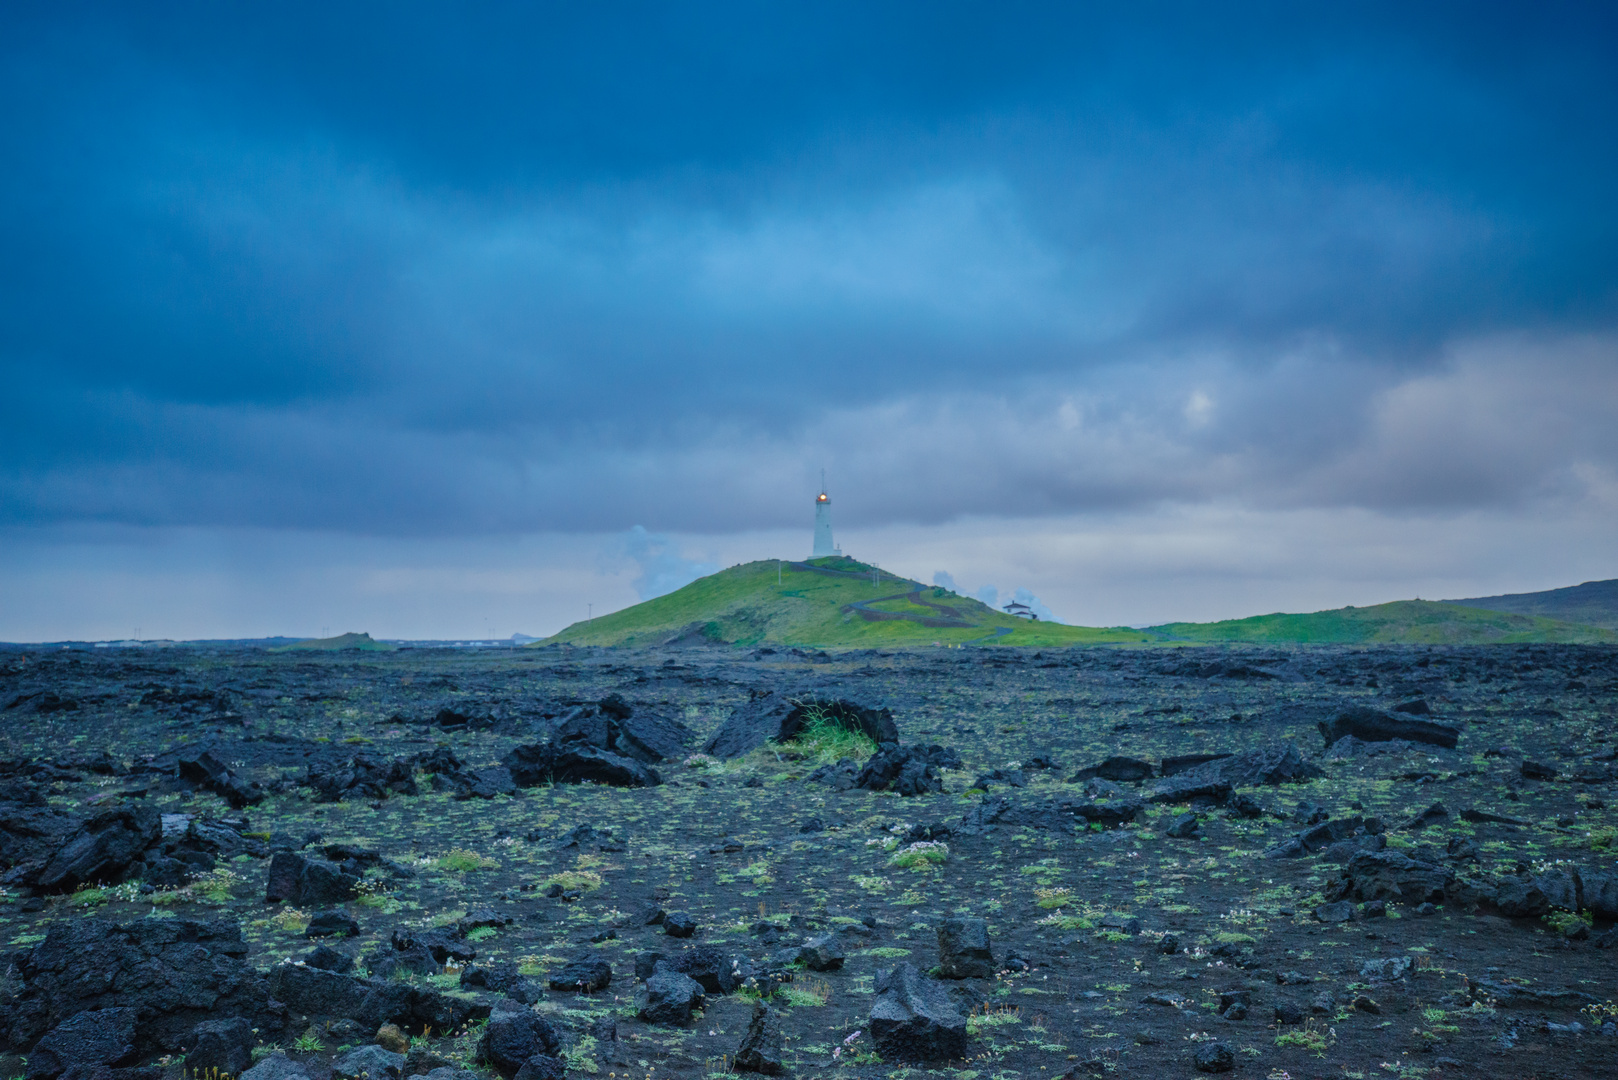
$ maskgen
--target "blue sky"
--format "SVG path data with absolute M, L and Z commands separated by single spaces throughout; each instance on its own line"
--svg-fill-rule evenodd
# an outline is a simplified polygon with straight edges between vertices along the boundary
M 1029 588 L 1069 622 L 1138 622 L 1543 587 L 1618 575 L 1618 208 L 1618 36 L 1610 7 L 1182 5 L 929 5 L 814 5 L 8 5 L 0 48 L 0 246 L 0 549 L 0 638 L 315 632 L 326 624 L 411 636 L 555 631 L 589 602 L 610 610 L 690 568 L 798 552 L 821 467 L 830 473 L 843 547 L 925 580 L 945 569 L 967 590 Z

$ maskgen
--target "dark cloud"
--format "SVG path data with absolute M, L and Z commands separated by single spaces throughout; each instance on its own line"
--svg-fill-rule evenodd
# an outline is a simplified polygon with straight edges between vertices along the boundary
M 0 185 L 0 523 L 299 528 L 404 536 L 650 528 L 726 532 L 796 523 L 795 486 L 833 467 L 841 513 L 874 525 L 1231 499 L 1258 506 L 1370 506 L 1393 511 L 1499 505 L 1598 485 L 1618 463 L 1611 435 L 1618 226 L 1608 184 L 1618 157 L 1613 17 L 1605 9 L 1304 11 L 1260 5 L 1236 16 L 1197 5 L 1148 6 L 1116 18 L 1047 7 L 735 5 L 552 8 L 43 6 L 20 9 L 0 50 L 3 174 Z

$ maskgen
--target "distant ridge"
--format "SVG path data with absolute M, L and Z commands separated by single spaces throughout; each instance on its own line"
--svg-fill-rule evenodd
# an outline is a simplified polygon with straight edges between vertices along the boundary
M 1473 608 L 1545 617 L 1586 625 L 1618 630 L 1618 578 L 1587 582 L 1574 586 L 1536 592 L 1444 601 Z
M 318 639 L 307 639 L 290 644 L 272 648 L 271 652 L 300 651 L 338 651 L 349 650 L 372 651 L 393 651 L 397 649 L 396 645 L 386 642 L 378 642 L 372 639 L 368 633 L 346 633 L 335 637 Z
M 1406 600 L 1365 607 L 1349 607 L 1305 614 L 1274 614 L 1210 623 L 1174 623 L 1147 628 L 1161 640 L 1205 643 L 1228 642 L 1265 642 L 1279 644 L 1450 644 L 1618 643 L 1618 631 L 1523 614 L 1487 610 L 1451 602 Z

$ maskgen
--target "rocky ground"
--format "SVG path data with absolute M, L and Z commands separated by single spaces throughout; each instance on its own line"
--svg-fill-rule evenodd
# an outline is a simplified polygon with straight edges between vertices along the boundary
M 157 1080 L 250 1073 L 251 1080 L 410 1075 L 696 1077 L 743 1069 L 841 1077 L 944 1076 L 1603 1077 L 1618 1075 L 1617 650 L 1605 646 L 1152 651 L 963 649 L 849 654 L 698 648 L 657 653 L 564 649 L 304 655 L 180 650 L 0 652 L 0 926 L 10 944 L 0 1019 L 5 1076 Z

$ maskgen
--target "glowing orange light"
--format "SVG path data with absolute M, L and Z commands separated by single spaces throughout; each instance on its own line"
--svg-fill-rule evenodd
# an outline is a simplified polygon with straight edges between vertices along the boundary
M 823 502 L 828 501 L 828 496 L 824 493 L 817 496 L 817 501 Z

